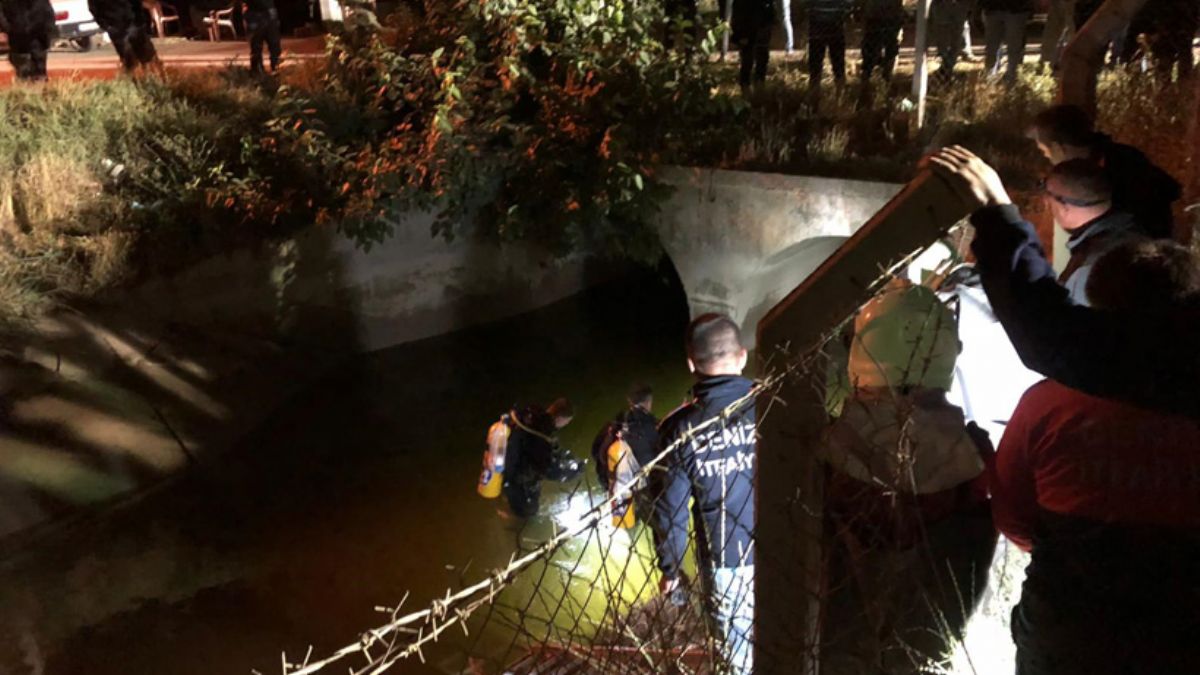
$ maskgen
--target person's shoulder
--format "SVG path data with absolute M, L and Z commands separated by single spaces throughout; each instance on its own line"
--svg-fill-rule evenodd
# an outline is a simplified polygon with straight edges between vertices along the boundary
M 1094 396 L 1047 378 L 1031 387 L 1020 400 L 1019 409 L 1027 415 L 1034 415 L 1041 420 L 1063 420 L 1075 418 L 1081 415 L 1111 414 L 1125 405 L 1113 400 Z
M 697 407 L 695 400 L 690 400 L 685 402 L 664 416 L 658 426 L 658 431 L 661 436 L 666 437 L 675 434 L 683 424 L 687 422 L 693 415 Z
M 1021 398 L 1021 403 L 1041 407 L 1072 396 L 1079 393 L 1051 379 L 1044 379 L 1028 388 Z

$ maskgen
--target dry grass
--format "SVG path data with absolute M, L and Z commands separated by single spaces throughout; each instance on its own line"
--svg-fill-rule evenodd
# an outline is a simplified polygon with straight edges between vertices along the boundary
M 170 214 L 200 211 L 214 184 L 235 186 L 246 177 L 228 168 L 244 150 L 239 145 L 272 117 L 271 93 L 242 71 L 172 73 L 165 81 L 57 82 L 41 87 L 14 87 L 0 94 L 0 198 L 0 324 L 33 318 L 64 297 L 89 295 L 135 278 L 153 261 L 159 268 L 180 265 L 196 248 L 184 241 L 202 227 L 207 239 L 221 241 L 256 236 L 202 214 L 183 224 Z M 899 75 L 889 88 L 878 82 L 865 95 L 856 82 L 841 88 L 827 81 L 814 99 L 801 61 L 778 62 L 767 82 L 744 99 L 746 107 L 723 128 L 690 129 L 682 119 L 679 130 L 692 140 L 687 154 L 668 161 L 735 169 L 901 181 L 910 176 L 921 153 L 937 145 L 961 143 L 983 154 L 1018 192 L 1033 185 L 1043 161 L 1022 133 L 1034 114 L 1050 102 L 1056 85 L 1052 78 L 1026 72 L 1012 89 L 984 80 L 977 71 L 948 86 L 934 86 L 929 99 L 927 128 L 913 136 L 908 85 Z M 1181 178 L 1189 175 L 1192 150 L 1183 143 L 1194 106 L 1191 88 L 1121 72 L 1103 76 L 1099 96 L 1099 124 L 1119 139 L 1136 144 L 1167 170 Z M 313 60 L 287 70 L 282 83 L 294 91 L 313 92 L 322 87 L 323 62 Z M 727 62 L 718 95 L 738 97 L 733 65 Z M 111 158 L 126 168 L 123 179 L 113 179 Z M 171 201 L 174 212 L 156 205 Z

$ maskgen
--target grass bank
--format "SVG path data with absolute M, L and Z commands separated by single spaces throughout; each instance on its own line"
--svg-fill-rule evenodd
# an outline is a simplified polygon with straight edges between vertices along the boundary
M 147 274 L 175 269 L 203 255 L 288 234 L 318 222 L 335 225 L 367 247 L 388 234 L 389 215 L 410 208 L 442 208 L 439 235 L 539 239 L 558 249 L 592 245 L 617 254 L 651 256 L 656 250 L 644 218 L 666 189 L 655 182 L 655 166 L 674 164 L 901 181 L 910 176 L 920 155 L 930 147 L 955 142 L 971 147 L 996 164 L 1018 190 L 1034 184 L 1042 161 L 1021 132 L 1053 95 L 1054 80 L 1027 72 L 1011 90 L 972 74 L 930 93 L 929 124 L 920 134 L 911 130 L 903 80 L 865 97 L 857 86 L 827 87 L 815 106 L 799 61 L 782 63 L 762 88 L 744 97 L 734 83 L 733 67 L 704 58 L 687 59 L 665 52 L 633 18 L 610 19 L 617 27 L 603 35 L 558 33 L 532 37 L 524 25 L 468 2 L 422 19 L 425 32 L 402 20 L 394 26 L 359 26 L 331 42 L 329 59 L 287 69 L 278 80 L 259 80 L 240 70 L 168 73 L 160 78 L 18 86 L 0 93 L 0 275 L 0 327 L 12 332 L 58 303 L 89 297 Z M 1121 73 L 1104 76 L 1100 90 L 1100 124 L 1119 138 L 1137 144 L 1177 177 L 1188 175 L 1188 149 L 1183 145 L 1192 103 L 1189 87 Z

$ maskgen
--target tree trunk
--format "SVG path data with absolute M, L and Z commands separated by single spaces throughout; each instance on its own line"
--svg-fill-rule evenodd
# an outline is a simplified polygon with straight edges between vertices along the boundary
M 1062 67 L 1058 98 L 1059 103 L 1078 105 L 1090 113 L 1095 114 L 1097 81 L 1106 48 L 1115 32 L 1123 25 L 1129 23 L 1147 0 L 1105 0 L 1083 27 L 1079 28 L 1064 51 L 1061 62 Z

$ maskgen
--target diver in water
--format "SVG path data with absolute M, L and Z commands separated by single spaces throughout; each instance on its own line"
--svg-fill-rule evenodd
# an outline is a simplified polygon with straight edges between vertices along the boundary
M 631 388 L 627 398 L 628 406 L 600 430 L 593 443 L 592 454 L 598 479 L 614 500 L 614 523 L 625 528 L 631 527 L 635 521 L 635 495 L 617 495 L 621 488 L 629 484 L 640 469 L 655 458 L 658 435 L 657 431 L 658 421 L 651 412 L 653 405 L 653 390 L 649 385 L 637 384 Z M 638 503 L 637 511 L 641 513 L 645 509 Z
M 515 408 L 501 418 L 489 431 L 483 469 L 478 490 L 481 495 L 488 498 L 498 497 L 501 492 L 506 496 L 512 513 L 522 519 L 536 515 L 540 504 L 541 480 L 567 482 L 579 476 L 583 466 L 568 451 L 560 446 L 557 436 L 558 430 L 569 424 L 575 413 L 568 399 L 560 398 L 544 408 L 536 405 Z

